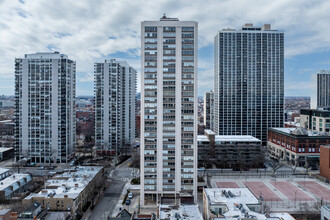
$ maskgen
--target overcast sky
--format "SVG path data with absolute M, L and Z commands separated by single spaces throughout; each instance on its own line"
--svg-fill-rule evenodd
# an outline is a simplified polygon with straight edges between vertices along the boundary
M 213 43 L 214 37 L 218 30 L 225 28 L 234 28 L 238 29 L 245 23 L 253 23 L 258 26 L 268 22 L 274 28 L 285 32 L 285 96 L 309 96 L 312 90 L 311 75 L 321 69 L 330 69 L 330 1 L 326 0 L 197 0 L 150 0 L 146 1 L 130 0 L 0 0 L 0 94 L 14 95 L 14 59 L 28 53 L 51 51 L 59 51 L 66 54 L 77 63 L 77 95 L 93 95 L 93 63 L 108 58 L 115 58 L 119 60 L 125 60 L 138 70 L 138 91 L 140 91 L 140 23 L 144 20 L 158 20 L 165 13 L 170 17 L 176 17 L 182 20 L 193 20 L 199 22 L 199 96 L 207 90 L 213 89 Z

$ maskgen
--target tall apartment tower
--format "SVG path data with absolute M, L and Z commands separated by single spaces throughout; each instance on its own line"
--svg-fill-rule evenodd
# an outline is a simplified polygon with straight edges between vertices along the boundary
M 220 135 L 251 135 L 261 140 L 263 144 L 266 144 L 267 138 L 267 129 L 273 127 L 283 127 L 284 117 L 284 33 L 276 30 L 272 30 L 270 25 L 266 24 L 261 27 L 256 27 L 251 24 L 245 24 L 240 30 L 230 29 L 226 29 L 219 31 L 215 38 L 215 60 L 214 64 L 215 72 L 215 132 Z
M 95 146 L 100 153 L 105 153 L 114 155 L 125 154 L 129 153 L 131 148 L 135 141 L 135 119 L 136 113 L 135 109 L 136 93 L 136 70 L 124 61 L 116 61 L 114 58 L 100 63 L 95 63 L 94 67 L 95 83 L 94 87 L 95 89 Z
M 16 161 L 25 158 L 30 158 L 30 162 L 39 163 L 66 163 L 74 154 L 76 130 L 75 124 L 76 120 L 75 102 L 76 92 L 76 65 L 75 61 L 69 59 L 67 55 L 56 52 L 49 52 L 45 53 L 26 54 L 24 58 L 15 58 L 15 114 L 16 132 L 15 136 L 16 140 L 15 145 L 15 157 Z
M 317 72 L 317 108 L 319 108 L 330 107 L 330 71 L 321 70 L 318 74 Z
M 205 129 L 208 129 L 214 131 L 214 93 L 211 89 L 211 91 L 205 92 L 204 95 L 204 121 Z
M 159 21 L 143 21 L 141 27 L 142 38 L 141 53 L 142 60 L 141 89 L 141 185 L 141 204 L 153 201 L 158 203 L 165 202 L 176 202 L 181 195 L 192 195 L 185 198 L 196 203 L 197 195 L 197 81 L 198 23 L 193 21 L 180 21 L 176 18 L 168 18 L 164 15 Z

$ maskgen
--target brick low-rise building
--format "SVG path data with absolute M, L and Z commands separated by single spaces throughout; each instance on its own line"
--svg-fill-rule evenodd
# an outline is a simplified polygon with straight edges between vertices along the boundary
M 325 145 L 330 144 L 330 137 L 324 133 L 315 132 L 309 131 L 303 128 L 270 128 L 268 131 L 268 140 L 267 147 L 271 157 L 276 158 L 287 163 L 287 164 L 310 167 L 315 167 L 319 164 L 320 150 L 320 145 Z
M 320 149 L 320 175 L 326 178 L 330 179 L 330 145 L 325 145 L 327 146 L 321 146 Z

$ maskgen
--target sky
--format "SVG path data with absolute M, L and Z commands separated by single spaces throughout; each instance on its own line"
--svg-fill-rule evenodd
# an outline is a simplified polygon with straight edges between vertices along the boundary
M 199 22 L 199 55 L 198 92 L 201 96 L 205 91 L 213 89 L 213 51 L 214 37 L 219 29 L 230 28 L 240 29 L 244 23 L 254 23 L 255 27 L 267 23 L 272 24 L 272 28 L 285 32 L 285 96 L 310 96 L 315 88 L 311 82 L 311 75 L 323 69 L 330 69 L 330 1 L 326 0 L 197 0 L 148 0 L 144 1 L 136 0 L 0 0 L 0 95 L 14 95 L 14 60 L 27 54 L 38 52 L 57 51 L 68 55 L 71 60 L 76 60 L 77 76 L 77 95 L 93 95 L 93 68 L 94 62 L 100 62 L 105 59 L 114 58 L 118 60 L 125 60 L 138 71 L 138 91 L 140 91 L 140 44 L 141 21 L 148 20 L 158 20 L 165 12 L 168 17 L 175 17 L 181 20 L 193 20 Z

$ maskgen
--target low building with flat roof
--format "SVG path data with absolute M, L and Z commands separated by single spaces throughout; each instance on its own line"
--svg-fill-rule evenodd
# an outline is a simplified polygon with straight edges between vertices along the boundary
M 198 135 L 198 158 L 199 166 L 210 166 L 212 165 L 207 163 L 214 163 L 219 167 L 226 168 L 233 167 L 231 168 L 257 167 L 264 162 L 264 156 L 261 144 L 261 140 L 249 135 L 216 135 L 214 131 L 209 130 L 205 130 L 204 135 Z
M 101 190 L 103 182 L 103 167 L 78 167 L 74 170 L 71 170 L 54 176 L 45 183 L 45 188 L 38 193 L 33 193 L 26 197 L 23 201 L 23 203 L 30 203 L 37 202 L 41 204 L 42 208 L 46 209 L 50 211 L 70 211 L 72 216 L 79 216 L 89 207 L 85 207 L 89 204 L 92 203 L 94 198 L 97 193 Z
M 262 214 L 263 210 L 262 197 L 256 198 L 251 191 L 247 188 L 205 188 L 203 192 L 203 216 L 204 220 L 236 219 L 247 219 L 270 220 L 295 220 L 292 216 L 287 213 L 278 213 Z
M 13 194 L 22 192 L 27 184 L 29 182 L 33 179 L 32 178 L 29 174 L 14 174 L 0 181 L 0 201 L 4 201 L 12 198 Z
M 274 158 L 291 165 L 316 167 L 319 165 L 320 149 L 320 145 L 325 145 L 330 144 L 330 137 L 328 133 L 318 132 L 314 131 L 310 131 L 304 128 L 269 128 L 268 133 L 268 137 L 267 148 L 270 155 Z
M 175 220 L 179 219 L 188 220 L 199 220 L 203 219 L 198 207 L 198 205 L 160 205 L 159 208 L 159 218 L 157 219 L 164 220 Z

